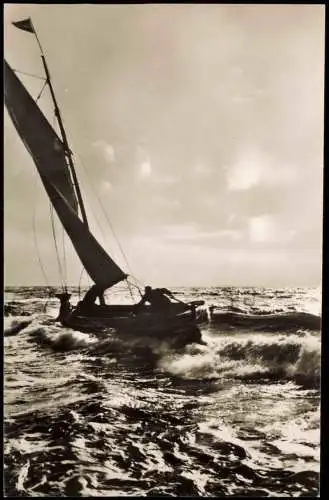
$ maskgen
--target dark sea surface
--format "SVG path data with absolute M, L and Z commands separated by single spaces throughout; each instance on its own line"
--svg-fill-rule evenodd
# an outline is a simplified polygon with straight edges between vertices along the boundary
M 93 335 L 64 328 L 54 321 L 58 310 L 58 300 L 49 297 L 49 289 L 40 287 L 7 287 L 5 293 L 4 383 L 5 397 L 5 496 L 187 496 L 319 496 L 320 395 L 319 386 L 321 355 L 320 333 L 321 289 L 201 288 L 177 288 L 174 292 L 183 300 L 205 299 L 206 305 L 216 305 L 213 320 L 199 324 L 206 345 L 189 345 L 179 351 L 170 350 L 168 345 L 147 339 L 125 339 L 114 333 Z M 129 302 L 129 294 L 119 287 L 109 298 L 109 303 Z M 77 289 L 73 289 L 73 304 L 78 300 Z M 245 314 L 245 320 L 236 321 L 236 314 Z

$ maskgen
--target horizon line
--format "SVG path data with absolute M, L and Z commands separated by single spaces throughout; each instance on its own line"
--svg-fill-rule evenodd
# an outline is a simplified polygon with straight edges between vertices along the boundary
M 246 288 L 317 288 L 322 287 L 322 282 L 317 284 L 307 285 L 289 284 L 276 285 L 244 284 L 212 284 L 214 285 L 205 284 L 183 285 L 185 284 L 177 285 L 165 285 L 166 287 L 177 288 L 241 288 L 239 287 Z M 64 288 L 64 286 L 60 284 L 47 284 L 49 285 L 41 284 L 4 284 L 4 290 L 7 288 L 14 288 L 20 287 L 24 288 L 31 287 L 56 288 Z M 67 284 L 66 283 L 65 288 L 88 288 L 94 286 L 91 284 L 85 285 Z M 113 288 L 122 283 L 117 283 L 117 284 L 107 288 L 106 290 Z M 158 287 L 152 286 L 153 289 Z

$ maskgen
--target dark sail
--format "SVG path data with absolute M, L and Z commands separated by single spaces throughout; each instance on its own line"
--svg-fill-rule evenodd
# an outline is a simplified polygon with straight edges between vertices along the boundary
M 5 104 L 17 131 L 33 159 L 43 181 L 47 179 L 59 190 L 75 212 L 78 212 L 78 203 L 70 176 L 66 160 L 63 144 L 58 136 L 31 96 L 5 60 L 4 69 L 4 82 Z
M 78 216 L 78 204 L 70 177 L 63 146 L 59 138 L 28 92 L 7 63 L 5 61 L 5 104 L 19 134 L 32 157 L 37 168 L 47 193 L 65 230 L 70 238 L 79 257 L 88 274 L 95 283 L 105 288 L 109 287 L 122 280 L 127 276 L 105 251 L 90 232 L 87 226 Z
M 90 232 L 84 223 L 78 217 L 56 187 L 46 180 L 45 183 L 46 190 L 59 217 L 66 231 L 69 236 L 80 259 L 86 270 L 91 278 L 96 284 L 106 288 L 110 287 L 126 278 L 127 276 L 105 251 Z

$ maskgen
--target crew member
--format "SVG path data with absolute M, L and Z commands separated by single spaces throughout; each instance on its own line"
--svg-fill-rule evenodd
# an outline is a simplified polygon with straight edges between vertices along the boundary
M 72 309 L 72 307 L 70 301 L 71 294 L 67 293 L 60 293 L 55 295 L 60 301 L 60 308 L 58 316 L 55 321 L 59 321 L 63 320 L 68 317 Z
M 101 285 L 93 285 L 87 292 L 85 296 L 81 302 L 79 304 L 79 309 L 82 310 L 88 311 L 92 309 L 96 304 L 97 297 L 99 300 L 99 302 L 101 306 L 106 306 L 105 302 L 104 295 L 105 288 L 100 286 Z
M 159 310 L 165 309 L 169 307 L 172 303 L 170 298 L 174 298 L 172 292 L 165 288 L 156 288 L 154 289 L 150 286 L 145 286 L 144 294 L 141 300 L 137 305 L 139 307 L 143 306 L 145 303 L 149 303 L 152 308 Z

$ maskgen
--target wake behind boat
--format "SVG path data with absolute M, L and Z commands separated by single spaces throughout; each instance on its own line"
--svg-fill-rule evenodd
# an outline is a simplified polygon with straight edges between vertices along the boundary
M 98 331 L 113 327 L 121 333 L 154 337 L 183 345 L 193 342 L 201 342 L 201 335 L 196 322 L 196 309 L 204 302 L 182 303 L 162 289 L 147 290 L 140 304 L 122 305 L 106 305 L 103 296 L 104 291 L 121 282 L 125 282 L 129 288 L 129 275 L 112 258 L 99 243 L 91 232 L 73 160 L 73 155 L 69 144 L 44 53 L 31 19 L 29 18 L 12 24 L 18 28 L 34 35 L 41 51 L 41 58 L 45 74 L 43 87 L 37 99 L 34 99 L 6 61 L 4 65 L 5 85 L 5 105 L 17 131 L 34 162 L 51 203 L 84 268 L 94 283 L 81 302 L 72 307 L 69 302 L 70 298 L 65 285 L 62 293 L 57 295 L 61 303 L 58 319 L 63 325 L 82 331 Z M 56 132 L 37 104 L 39 98 L 46 86 L 49 90 L 60 132 L 60 137 Z M 100 301 L 99 305 L 95 304 L 98 297 Z

